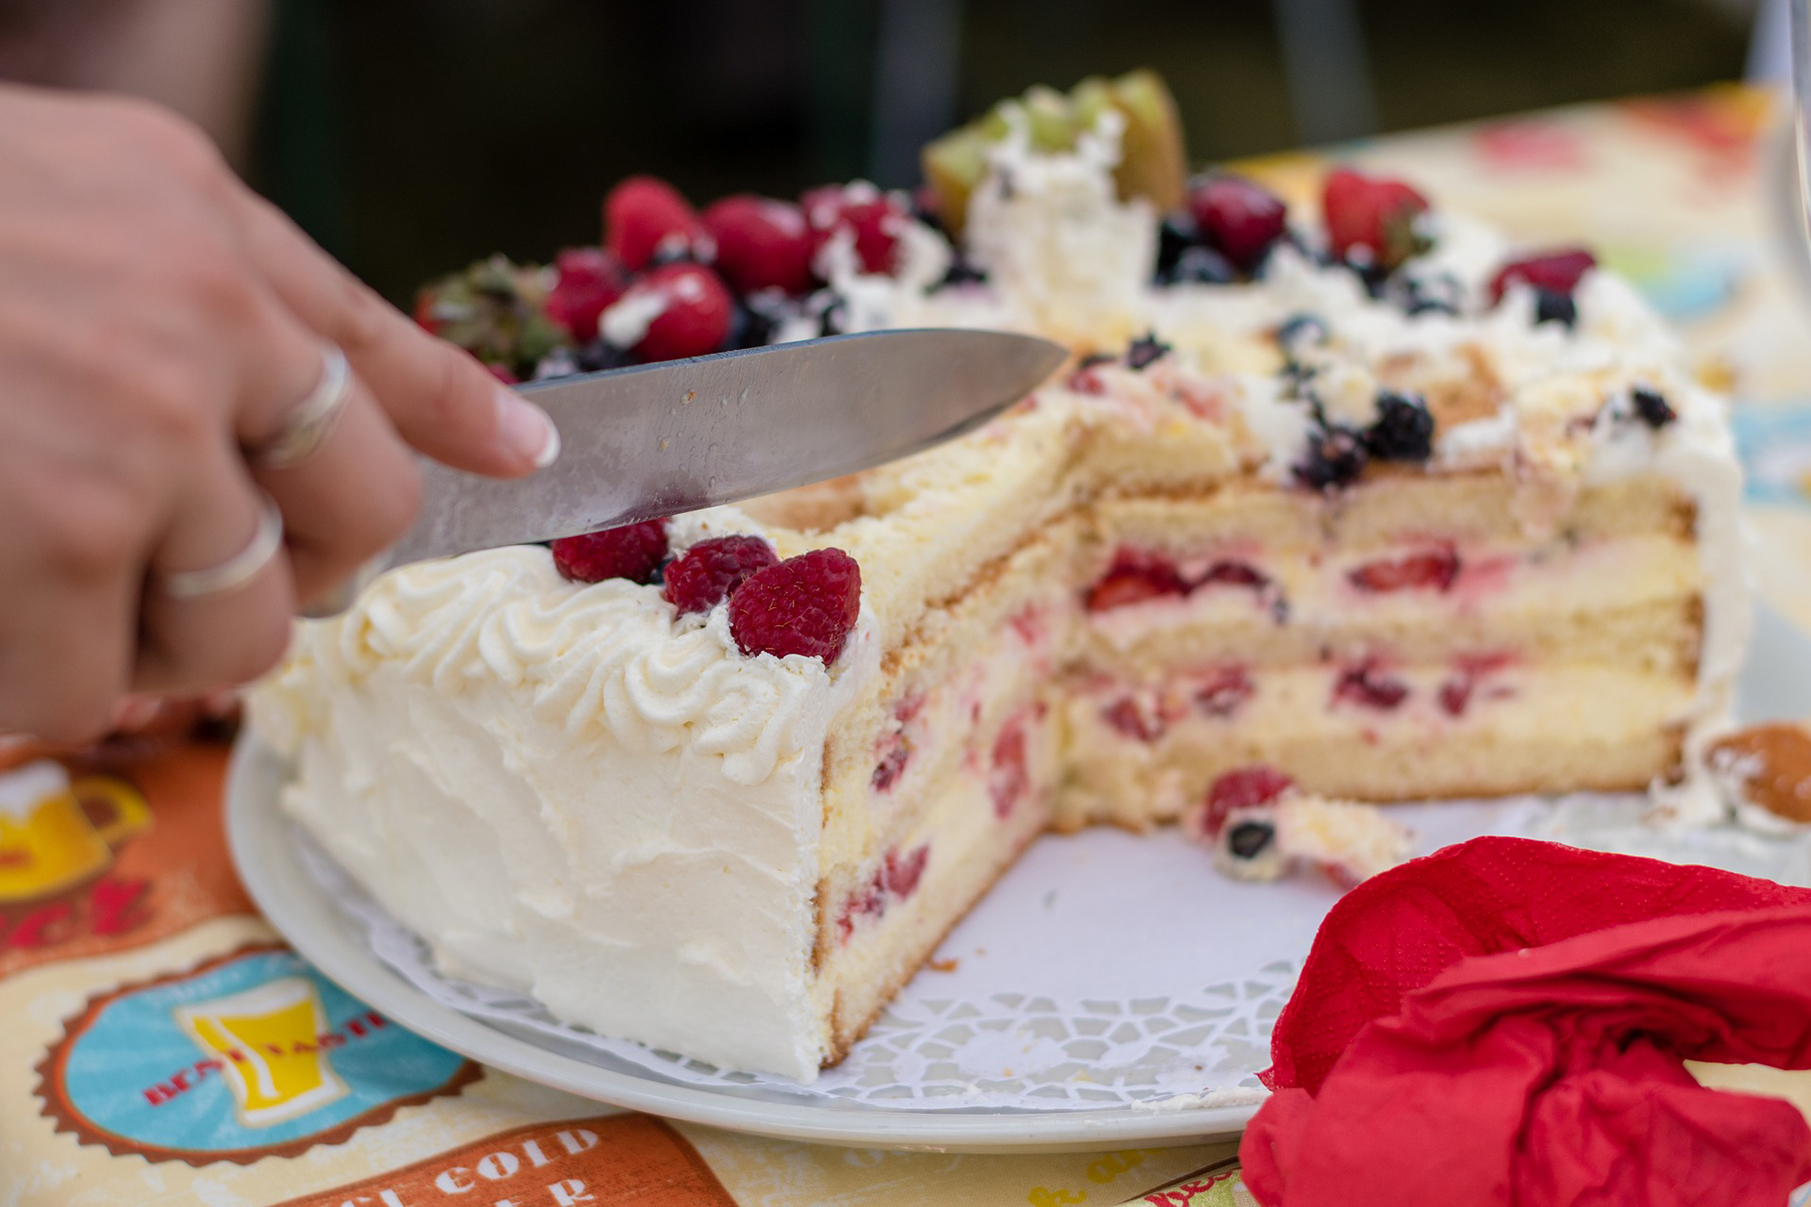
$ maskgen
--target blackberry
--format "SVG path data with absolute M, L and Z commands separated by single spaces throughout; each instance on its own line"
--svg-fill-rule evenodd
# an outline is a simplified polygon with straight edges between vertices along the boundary
M 1333 424 L 1322 426 L 1311 432 L 1304 460 L 1292 468 L 1293 475 L 1300 484 L 1319 491 L 1330 491 L 1350 484 L 1362 474 L 1367 457 L 1364 441 L 1360 433 L 1346 425 Z
M 1135 370 L 1142 370 L 1171 351 L 1171 345 L 1160 342 L 1152 330 L 1144 336 L 1132 341 L 1128 347 L 1125 358 L 1128 367 Z
M 1637 416 L 1651 428 L 1658 430 L 1676 419 L 1676 412 L 1659 392 L 1649 387 L 1639 386 L 1632 390 L 1631 399 Z
M 1184 283 L 1229 284 L 1241 279 L 1238 270 L 1222 253 L 1205 246 L 1195 246 L 1184 249 L 1168 273 L 1159 277 L 1159 284 Z
M 1266 849 L 1275 838 L 1275 828 L 1271 823 L 1259 821 L 1244 821 L 1233 826 L 1227 835 L 1227 846 L 1233 856 L 1240 859 L 1252 859 Z
M 768 315 L 738 300 L 732 313 L 730 329 L 723 346 L 723 350 L 730 350 L 764 346 L 770 341 L 775 325 L 774 320 Z
M 1421 398 L 1384 390 L 1376 398 L 1378 418 L 1367 430 L 1363 438 L 1369 456 L 1382 461 L 1425 462 L 1431 455 L 1434 420 Z
M 1576 305 L 1571 294 L 1547 289 L 1536 289 L 1536 324 L 1559 322 L 1569 329 L 1575 326 L 1577 315 Z
M 1193 218 L 1186 211 L 1167 215 L 1161 222 L 1158 234 L 1158 250 L 1155 277 L 1160 284 L 1169 283 L 1178 261 L 1186 250 L 1200 245 L 1200 232 Z

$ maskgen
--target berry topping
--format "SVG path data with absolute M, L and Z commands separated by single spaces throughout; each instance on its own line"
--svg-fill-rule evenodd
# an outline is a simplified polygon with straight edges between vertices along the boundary
M 1386 274 L 1410 257 L 1426 249 L 1428 242 L 1418 229 L 1420 217 L 1430 208 L 1424 196 L 1403 181 L 1366 175 L 1344 168 L 1330 172 L 1324 184 L 1323 201 L 1330 253 L 1351 266 Z
M 1010 816 L 1018 802 L 1031 789 L 1025 730 L 1026 724 L 1023 714 L 1007 722 L 997 738 L 991 756 L 992 765 L 988 785 L 996 817 L 1002 819 Z
M 808 191 L 800 200 L 811 235 L 813 256 L 838 233 L 846 230 L 853 233 L 854 249 L 862 271 L 871 274 L 887 274 L 895 268 L 897 238 L 908 220 L 906 210 L 870 184 L 858 181 L 848 185 L 829 185 Z
M 1252 808 L 1271 803 L 1294 787 L 1294 781 L 1282 772 L 1265 765 L 1254 765 L 1223 774 L 1210 786 L 1204 801 L 1205 812 L 1201 822 L 1203 830 L 1208 837 L 1217 837 L 1225 825 L 1227 817 L 1233 810 Z
M 1359 433 L 1346 426 L 1335 424 L 1316 428 L 1310 432 L 1306 457 L 1291 470 L 1300 484 L 1316 490 L 1329 491 L 1348 485 L 1361 475 L 1366 461 L 1366 447 Z
M 1126 355 L 1126 363 L 1132 370 L 1142 370 L 1171 351 L 1171 345 L 1160 342 L 1152 331 L 1130 343 Z
M 1160 284 L 1172 281 L 1176 265 L 1186 251 L 1200 246 L 1200 232 L 1192 217 L 1186 213 L 1175 213 L 1164 216 L 1159 225 L 1156 270 L 1156 279 Z
M 707 207 L 701 215 L 702 224 L 716 244 L 716 267 L 738 292 L 744 294 L 775 287 L 792 296 L 809 292 L 813 282 L 811 265 L 814 243 L 800 207 L 788 202 L 744 194 L 724 198 Z
M 1108 571 L 1088 592 L 1085 606 L 1091 611 L 1103 611 L 1166 596 L 1179 597 L 1188 594 L 1189 586 L 1174 564 L 1163 558 L 1122 548 L 1116 555 Z
M 707 611 L 726 598 L 752 574 L 777 563 L 779 559 L 768 542 L 757 536 L 735 535 L 702 541 L 689 548 L 669 565 L 664 576 L 663 596 L 682 614 Z
M 1329 338 L 1329 330 L 1324 320 L 1311 313 L 1298 313 L 1284 321 L 1276 330 L 1274 338 L 1280 350 L 1293 360 L 1299 355 L 1299 350 L 1304 347 L 1325 345 Z
M 729 596 L 730 631 L 743 654 L 803 655 L 831 663 L 840 655 L 860 613 L 860 570 L 856 560 L 840 549 L 824 547 L 777 563 L 751 574 Z
M 551 551 L 556 568 L 566 579 L 593 584 L 614 577 L 641 583 L 651 583 L 668 551 L 667 520 L 659 519 L 586 534 L 553 540 Z
M 574 248 L 561 251 L 556 259 L 557 282 L 546 298 L 547 317 L 568 332 L 577 343 L 586 344 L 597 337 L 599 315 L 623 294 L 627 286 L 626 274 L 617 259 L 602 248 Z
M 1376 676 L 1374 667 L 1366 665 L 1347 670 L 1335 684 L 1332 695 L 1332 704 L 1347 703 L 1383 711 L 1390 711 L 1401 705 L 1410 692 L 1408 686 L 1400 681 Z
M 671 185 L 650 176 L 635 176 L 622 181 L 609 193 L 604 202 L 605 245 L 625 268 L 634 273 L 659 259 L 694 253 L 709 259 L 710 240 L 692 207 Z
M 1382 461 L 1425 462 L 1431 455 L 1435 421 L 1420 397 L 1385 391 L 1379 393 L 1376 400 L 1378 417 L 1366 432 L 1364 437 L 1366 449 L 1372 458 Z
M 1214 174 L 1194 187 L 1189 195 L 1189 208 L 1203 239 L 1244 272 L 1251 273 L 1261 264 L 1271 248 L 1286 232 L 1286 206 L 1278 197 L 1249 179 L 1229 174 Z
M 1359 590 L 1376 593 L 1387 593 L 1405 590 L 1432 590 L 1443 592 L 1450 590 L 1460 571 L 1460 558 L 1450 545 L 1437 550 L 1409 555 L 1399 559 L 1372 561 L 1349 571 L 1348 579 Z
M 1540 293 L 1552 293 L 1569 298 L 1585 272 L 1596 264 L 1593 254 L 1583 249 L 1566 249 L 1520 258 L 1504 265 L 1493 277 L 1488 290 L 1490 304 L 1497 304 L 1510 284 L 1519 282 L 1528 285 Z
M 912 753 L 911 743 L 901 734 L 895 734 L 877 763 L 871 777 L 871 785 L 874 791 L 882 793 L 889 792 L 903 773 Z
M 655 311 L 640 339 L 632 345 L 632 351 L 643 361 L 661 361 L 702 355 L 718 350 L 729 334 L 735 308 L 733 299 L 721 280 L 708 267 L 690 263 L 674 263 L 660 266 L 633 283 L 616 305 L 629 313 L 638 313 L 644 305 Z
M 1638 417 L 1650 427 L 1656 430 L 1676 420 L 1676 412 L 1659 392 L 1651 388 L 1638 386 L 1633 389 L 1631 395 L 1632 404 Z

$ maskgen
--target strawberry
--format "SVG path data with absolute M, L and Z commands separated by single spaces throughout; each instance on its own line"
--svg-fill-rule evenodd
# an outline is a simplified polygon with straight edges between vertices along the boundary
M 822 269 L 817 260 L 818 253 L 838 232 L 853 231 L 855 254 L 863 272 L 874 274 L 891 273 L 896 266 L 898 236 L 908 220 L 907 212 L 891 198 L 867 182 L 859 181 L 846 185 L 827 185 L 808 191 L 800 201 L 811 234 L 814 266 Z
M 659 256 L 690 253 L 709 259 L 710 240 L 692 207 L 672 186 L 651 176 L 634 176 L 620 182 L 604 200 L 605 245 L 626 270 L 633 272 L 644 269 Z
M 1349 572 L 1348 579 L 1357 589 L 1374 593 L 1388 593 L 1407 590 L 1449 591 L 1458 576 L 1461 563 L 1456 551 L 1449 545 L 1437 550 L 1413 554 L 1398 559 L 1373 561 L 1359 566 Z
M 1085 603 L 1088 611 L 1102 611 L 1167 596 L 1179 597 L 1188 594 L 1189 586 L 1174 564 L 1161 557 L 1121 548 L 1107 572 L 1088 592 Z
M 1189 209 L 1204 240 L 1246 274 L 1253 272 L 1263 261 L 1272 246 L 1286 233 L 1286 207 L 1281 199 L 1249 179 L 1229 174 L 1214 174 L 1193 187 L 1189 196 Z
M 1329 249 L 1335 258 L 1362 269 L 1386 273 L 1425 248 L 1425 241 L 1416 229 L 1418 220 L 1430 207 L 1424 195 L 1400 180 L 1365 175 L 1343 167 L 1329 173 L 1324 185 L 1323 202 Z
M 555 264 L 557 279 L 546 300 L 547 317 L 568 332 L 576 343 L 585 345 L 597 337 L 599 315 L 624 293 L 627 286 L 627 275 L 615 257 L 601 248 L 572 248 L 559 252 Z
M 675 263 L 659 266 L 631 284 L 617 305 L 639 309 L 651 295 L 659 300 L 659 308 L 631 349 L 643 361 L 662 361 L 702 355 L 718 350 L 729 334 L 735 310 L 734 300 L 720 278 L 707 266 L 690 263 Z
M 790 296 L 809 292 L 813 283 L 811 263 L 815 245 L 799 205 L 744 193 L 722 199 L 703 210 L 701 221 L 716 245 L 716 267 L 739 294 L 748 294 L 766 288 L 778 288 Z

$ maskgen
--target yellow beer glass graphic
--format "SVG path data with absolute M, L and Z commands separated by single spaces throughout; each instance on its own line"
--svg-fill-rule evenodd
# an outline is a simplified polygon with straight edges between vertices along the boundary
M 220 1062 L 222 1077 L 235 1095 L 239 1125 L 248 1128 L 268 1127 L 307 1113 L 346 1095 L 350 1089 L 334 1071 L 319 1039 L 330 1029 L 316 986 L 305 976 L 289 976 L 224 997 L 177 1008 L 173 1013 L 178 1023 L 196 1044 Z
M 122 781 L 103 777 L 72 779 L 59 763 L 41 759 L 0 775 L 0 905 L 46 896 L 76 884 L 102 871 L 110 864 L 114 847 L 150 826 L 152 815 L 141 794 Z M 103 820 L 93 820 L 90 809 L 103 814 Z

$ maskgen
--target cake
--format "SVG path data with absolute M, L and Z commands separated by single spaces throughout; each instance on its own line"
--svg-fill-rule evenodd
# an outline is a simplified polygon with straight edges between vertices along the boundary
M 1143 830 L 1197 811 L 1221 778 L 1268 767 L 1311 796 L 1367 803 L 1580 790 L 1640 791 L 1688 782 L 1725 712 L 1747 629 L 1735 523 L 1740 480 L 1722 404 L 1689 376 L 1675 342 L 1630 286 L 1577 250 L 1532 253 L 1433 206 L 1407 183 L 1334 170 L 1318 208 L 1221 173 L 1181 186 L 1159 86 L 1137 77 L 1013 101 L 930 151 L 930 204 L 855 186 L 809 193 L 801 205 L 733 197 L 697 215 L 664 184 L 636 178 L 611 195 L 606 248 L 564 253 L 552 272 L 491 262 L 435 288 L 419 313 L 510 376 L 569 371 L 747 342 L 894 326 L 970 326 L 1042 333 L 1073 348 L 1074 360 L 1008 414 L 964 438 L 850 479 L 611 533 L 409 566 L 382 577 L 344 617 L 302 625 L 284 666 L 253 695 L 255 732 L 294 764 L 284 806 L 394 916 L 422 936 L 447 976 L 523 988 L 564 1021 L 715 1064 L 809 1080 L 845 1053 L 956 922 L 1038 834 L 1105 823 Z

